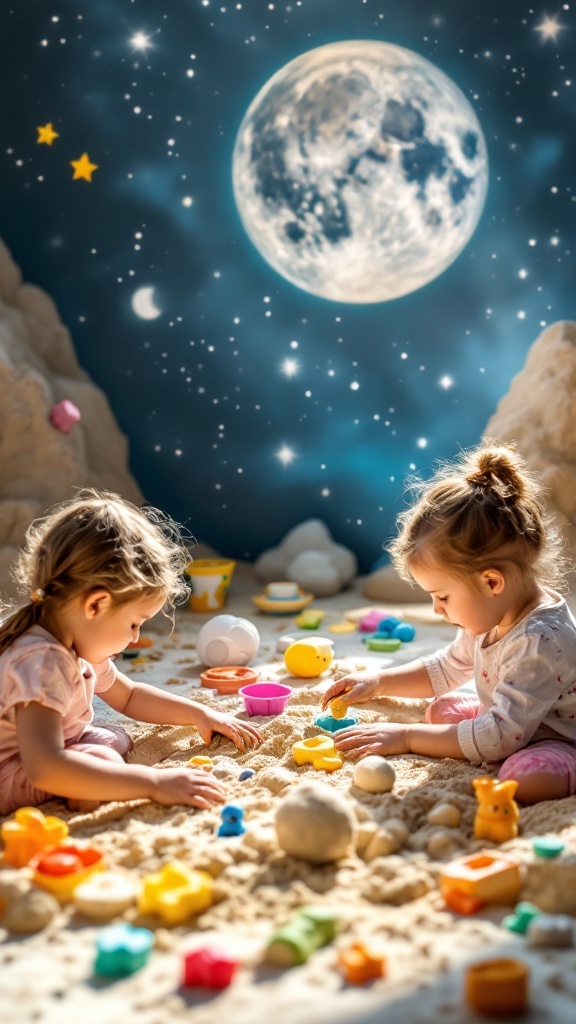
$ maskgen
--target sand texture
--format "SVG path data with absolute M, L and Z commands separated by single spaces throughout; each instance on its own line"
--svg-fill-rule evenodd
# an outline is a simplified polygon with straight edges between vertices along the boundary
M 531 969 L 531 1010 L 525 1019 L 536 1024 L 572 1021 L 576 981 L 574 949 L 530 949 L 524 937 L 504 929 L 499 922 L 510 909 L 494 907 L 467 918 L 448 912 L 436 884 L 439 870 L 448 860 L 490 845 L 472 838 L 476 803 L 470 780 L 485 771 L 463 762 L 408 756 L 393 758 L 397 779 L 391 792 L 373 796 L 354 786 L 352 761 L 331 775 L 294 765 L 292 743 L 318 734 L 319 694 L 335 675 L 369 663 L 359 634 L 334 635 L 336 661 L 320 680 L 293 680 L 293 697 L 281 717 L 254 719 L 265 739 L 257 751 L 242 755 L 229 741 L 216 739 L 208 752 L 193 729 L 128 725 L 135 742 L 129 759 L 149 764 L 180 765 L 196 754 L 210 754 L 227 789 L 227 799 L 243 805 L 247 832 L 241 837 L 217 838 L 220 812 L 161 807 L 144 801 L 106 804 L 89 814 L 69 813 L 57 799 L 41 809 L 67 819 L 73 839 L 88 839 L 105 854 L 109 868 L 122 870 L 136 881 L 174 858 L 214 876 L 215 903 L 200 916 L 172 929 L 130 908 L 122 919 L 155 930 L 155 947 L 148 965 L 132 976 L 114 981 L 93 976 L 94 942 L 101 927 L 67 906 L 38 934 L 20 938 L 0 930 L 0 969 L 3 1024 L 81 1021 L 85 1024 L 164 1024 L 168 1021 L 297 1024 L 382 1021 L 407 1024 L 443 1020 L 460 1024 L 479 1020 L 463 1003 L 464 966 L 474 960 L 503 955 L 522 957 Z M 543 911 L 576 914 L 576 797 L 521 810 L 521 836 L 500 848 L 517 854 L 523 865 L 522 899 L 534 901 Z M 300 781 L 314 777 L 343 793 L 354 817 L 354 840 L 347 855 L 336 863 L 317 865 L 284 855 L 277 842 L 273 819 L 280 800 Z M 153 657 L 137 667 L 123 661 L 122 668 L 149 682 L 244 715 L 239 697 L 215 697 L 214 692 L 198 688 L 200 669 L 193 642 L 204 617 L 181 611 L 174 636 L 154 634 Z M 338 936 L 302 966 L 281 971 L 264 964 L 261 956 L 272 931 L 302 905 L 333 907 L 339 919 Z M 213 938 L 240 957 L 241 966 L 231 987 L 220 992 L 181 987 L 182 952 Z M 289 679 L 283 662 L 274 656 L 277 636 L 294 630 L 294 617 L 276 618 L 253 613 L 250 598 L 259 587 L 239 582 L 226 611 L 252 618 L 263 639 L 256 663 L 267 679 Z M 388 976 L 363 987 L 347 986 L 337 968 L 337 952 L 357 940 L 377 942 L 386 952 Z M 425 702 L 386 699 L 359 710 L 361 721 L 416 721 L 424 715 Z M 419 624 L 416 640 L 392 658 L 405 661 L 449 642 L 454 631 L 440 624 Z M 322 634 L 329 636 L 328 624 L 342 621 L 342 611 L 363 605 L 359 590 L 314 603 L 327 612 Z M 535 857 L 530 838 L 544 834 L 562 836 L 566 849 L 553 861 Z M 430 823 L 427 815 L 446 803 L 454 810 L 438 815 L 459 824 Z M 99 720 L 120 721 L 99 705 Z M 256 773 L 243 783 L 237 776 L 248 766 Z

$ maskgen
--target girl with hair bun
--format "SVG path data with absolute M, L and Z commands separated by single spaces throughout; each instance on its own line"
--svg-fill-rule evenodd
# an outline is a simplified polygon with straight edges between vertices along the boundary
M 514 447 L 487 441 L 462 455 L 455 463 L 443 465 L 429 482 L 416 484 L 416 502 L 399 516 L 399 533 L 388 549 L 401 576 L 430 592 L 435 612 L 459 628 L 453 642 L 433 655 L 375 673 L 355 673 L 338 680 L 324 693 L 323 708 L 337 696 L 348 706 L 382 696 L 432 699 L 422 724 L 387 723 L 358 726 L 336 733 L 337 747 L 358 759 L 375 753 L 387 756 L 408 753 L 444 758 L 468 759 L 473 764 L 497 763 L 500 778 L 518 781 L 517 799 L 525 803 L 561 798 L 576 793 L 576 623 L 562 595 L 566 566 L 560 532 L 546 514 L 542 490 Z
M 195 727 L 207 745 L 215 732 L 227 736 L 243 751 L 262 740 L 255 727 L 231 715 L 131 679 L 117 670 L 112 658 L 138 638 L 142 623 L 162 610 L 170 611 L 189 594 L 182 577 L 189 558 L 176 525 L 155 508 L 140 509 L 112 493 L 86 489 L 30 526 L 14 572 L 24 602 L 17 608 L 8 608 L 0 629 L 0 815 L 7 815 L 23 805 L 36 805 L 55 795 L 67 798 L 70 809 L 91 809 L 101 800 L 151 799 L 166 805 L 181 804 L 206 808 L 225 800 L 222 785 L 208 773 L 186 767 L 159 768 L 125 763 L 124 757 L 133 742 L 121 727 L 93 725 L 92 697 L 95 693 L 114 710 L 138 721 Z

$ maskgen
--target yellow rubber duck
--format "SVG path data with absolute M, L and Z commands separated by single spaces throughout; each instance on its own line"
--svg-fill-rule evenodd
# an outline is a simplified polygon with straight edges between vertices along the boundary
M 318 676 L 329 667 L 333 659 L 333 641 L 322 637 L 315 637 L 309 639 L 296 641 L 287 648 L 284 654 L 285 665 L 292 675 L 303 678 L 312 678 Z

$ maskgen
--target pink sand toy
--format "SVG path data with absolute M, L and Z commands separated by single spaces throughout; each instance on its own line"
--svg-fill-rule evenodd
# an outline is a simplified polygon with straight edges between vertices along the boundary
M 249 716 L 274 716 L 282 713 L 292 694 L 292 688 L 284 684 L 273 682 L 259 682 L 242 687 L 239 691 L 243 698 L 246 711 Z
M 80 409 L 69 399 L 65 399 L 53 405 L 50 411 L 50 420 L 53 426 L 65 433 L 69 432 L 76 423 L 80 421 L 81 417 Z

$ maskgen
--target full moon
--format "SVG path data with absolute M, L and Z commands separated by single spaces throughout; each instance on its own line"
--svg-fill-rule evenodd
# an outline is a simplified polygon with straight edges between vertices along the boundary
M 132 309 L 137 316 L 142 319 L 154 319 L 161 315 L 162 311 L 155 303 L 154 298 L 155 286 L 145 286 L 136 290 L 133 295 L 131 301 Z
M 431 63 L 408 49 L 377 41 L 343 41 L 308 51 L 280 69 L 261 89 L 245 113 L 235 141 L 232 172 L 234 195 L 243 227 L 262 256 L 278 272 L 301 289 L 330 300 L 353 303 L 380 303 L 413 292 L 439 276 L 458 256 L 472 236 L 481 215 L 488 184 L 488 162 L 484 136 L 473 109 L 457 86 Z

